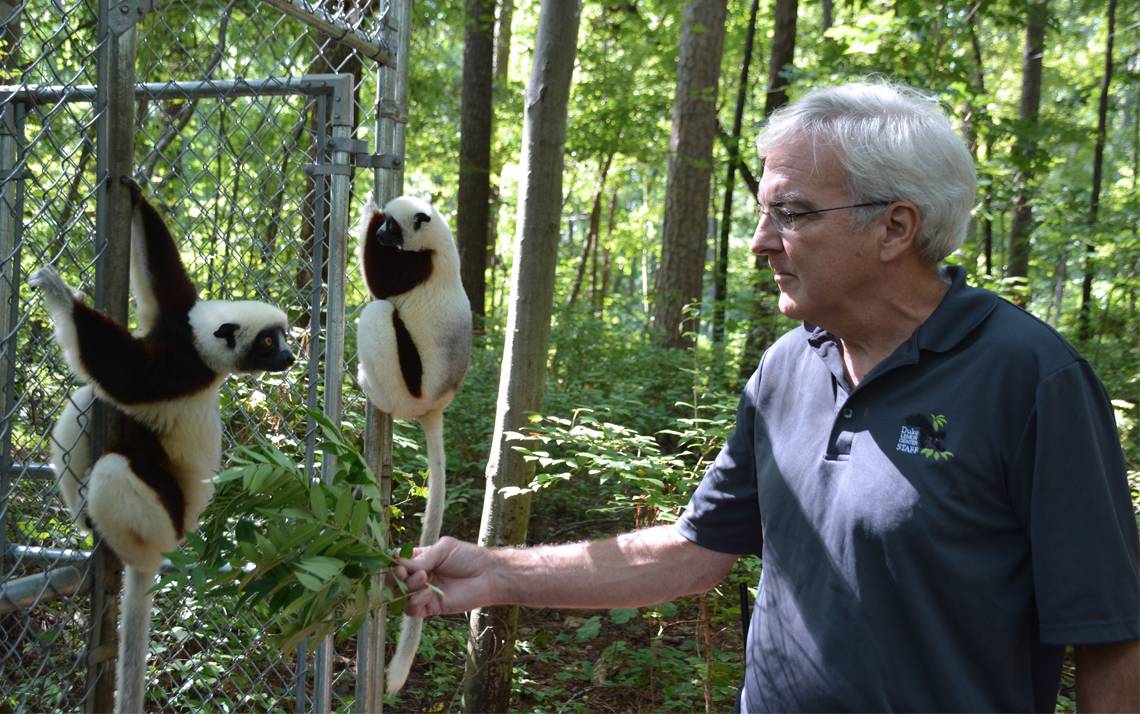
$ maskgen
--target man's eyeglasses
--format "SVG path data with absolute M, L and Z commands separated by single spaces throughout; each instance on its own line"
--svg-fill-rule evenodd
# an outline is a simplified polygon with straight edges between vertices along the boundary
M 777 233 L 796 230 L 797 219 L 807 216 L 833 211 L 855 208 L 878 206 L 888 206 L 890 202 L 881 202 L 869 202 L 829 208 L 806 211 L 792 211 L 780 205 L 767 206 L 758 202 L 756 208 L 758 218 L 761 214 L 769 217 Z

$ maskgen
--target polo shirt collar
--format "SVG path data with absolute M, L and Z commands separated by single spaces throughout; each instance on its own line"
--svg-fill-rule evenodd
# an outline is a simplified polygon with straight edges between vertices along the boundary
M 912 364 L 918 361 L 919 351 L 945 352 L 951 350 L 979 326 L 997 305 L 998 297 L 992 293 L 965 285 L 965 270 L 959 266 L 945 266 L 940 269 L 940 275 L 950 282 L 950 287 L 937 308 L 909 339 L 868 374 L 869 378 L 901 364 Z M 838 339 L 823 328 L 805 322 L 803 326 L 808 333 L 808 342 L 815 352 L 826 362 L 830 362 L 838 355 L 839 349 Z

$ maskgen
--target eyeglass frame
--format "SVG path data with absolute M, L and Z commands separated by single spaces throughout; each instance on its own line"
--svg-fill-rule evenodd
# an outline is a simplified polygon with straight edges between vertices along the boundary
M 890 205 L 893 201 L 882 201 L 868 202 L 843 206 L 812 210 L 795 212 L 784 209 L 781 205 L 767 206 L 757 200 L 756 205 L 757 213 L 769 218 L 778 234 L 782 234 L 786 231 L 794 231 L 796 220 L 805 216 L 846 209 Z

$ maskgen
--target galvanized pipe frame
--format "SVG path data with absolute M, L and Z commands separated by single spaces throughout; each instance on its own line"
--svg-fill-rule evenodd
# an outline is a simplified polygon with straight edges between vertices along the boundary
M 136 31 L 115 32 L 111 26 L 109 0 L 99 0 L 98 34 L 100 47 L 98 53 L 96 110 L 96 175 L 98 179 L 95 246 L 96 262 L 94 301 L 109 317 L 125 324 L 128 311 L 130 242 L 133 208 L 130 190 L 120 179 L 132 175 L 135 101 L 132 90 L 135 75 Z M 88 633 L 86 659 L 87 673 L 84 712 L 110 711 L 115 699 L 114 659 L 117 651 L 118 594 L 121 588 L 121 562 L 100 538 L 96 537 L 94 555 L 89 565 L 91 625 Z M 100 454 L 105 444 L 120 430 L 120 422 L 113 412 L 97 403 L 93 411 L 91 434 L 92 454 Z
M 377 103 L 375 111 L 375 131 L 377 139 L 376 153 L 397 156 L 400 160 L 393 168 L 375 170 L 373 177 L 373 202 L 380 206 L 403 193 L 405 145 L 408 100 L 410 31 L 413 0 L 390 0 L 387 11 L 383 15 L 387 30 L 395 32 L 397 39 L 397 61 L 394 67 L 377 67 Z M 367 617 L 357 638 L 356 712 L 382 714 L 385 689 L 385 628 L 387 608 L 383 606 Z M 393 465 L 392 433 L 393 423 L 391 415 L 379 411 L 369 404 L 366 410 L 365 453 L 379 485 L 384 511 L 383 533 L 386 541 L 378 545 L 388 547 L 388 508 L 391 500 Z M 378 588 L 381 584 L 382 576 L 377 576 L 372 584 Z

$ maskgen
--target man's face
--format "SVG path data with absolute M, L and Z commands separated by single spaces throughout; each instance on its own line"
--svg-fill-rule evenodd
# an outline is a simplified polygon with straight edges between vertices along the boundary
M 833 318 L 857 308 L 860 294 L 876 276 L 875 223 L 862 227 L 855 226 L 851 209 L 834 210 L 796 218 L 793 227 L 778 231 L 770 216 L 761 215 L 750 248 L 755 254 L 766 256 L 780 292 L 779 307 L 783 315 L 826 327 Z M 766 158 L 758 198 L 768 210 L 782 208 L 793 213 L 847 206 L 854 202 L 848 194 L 845 173 L 832 149 L 814 146 L 810 139 L 797 139 L 770 151 Z

